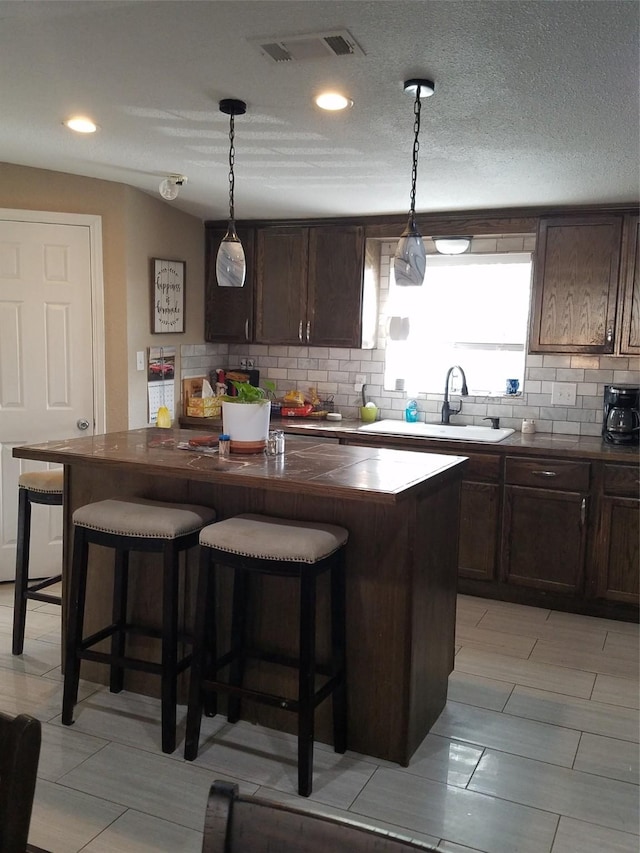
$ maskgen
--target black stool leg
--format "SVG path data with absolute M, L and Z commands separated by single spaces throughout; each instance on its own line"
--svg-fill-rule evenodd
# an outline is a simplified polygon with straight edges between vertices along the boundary
M 162 664 L 161 687 L 162 749 L 164 753 L 171 753 L 175 750 L 176 742 L 177 669 L 178 625 L 178 594 L 179 552 L 175 546 L 175 541 L 171 540 L 165 546 L 163 553 L 163 605 L 162 649 L 161 654 Z
M 231 650 L 233 658 L 230 668 L 229 679 L 229 685 L 241 688 L 244 678 L 246 647 L 246 608 L 247 572 L 239 567 L 234 573 L 231 636 Z M 228 699 L 228 722 L 235 723 L 239 720 L 241 709 L 241 700 L 239 695 L 231 693 Z
M 314 729 L 315 657 L 316 629 L 316 575 L 311 566 L 308 572 L 302 571 L 300 587 L 300 612 L 299 635 L 300 650 L 298 700 L 298 791 L 301 796 L 310 796 L 312 789 Z
M 71 575 L 69 586 L 67 623 L 64 660 L 65 664 L 62 715 L 62 723 L 67 726 L 73 724 L 73 710 L 77 700 L 77 696 L 80 672 L 80 661 L 77 652 L 82 641 L 84 614 L 86 593 L 86 577 L 89 545 L 83 528 L 76 526 L 74 536 L 73 557 Z
M 128 551 L 121 549 L 116 549 L 115 559 L 112 612 L 112 620 L 116 628 L 111 641 L 111 654 L 118 659 L 124 657 L 126 649 L 126 631 L 128 591 Z M 113 663 L 110 668 L 110 692 L 117 693 L 122 691 L 124 684 L 124 668 Z
M 203 653 L 200 679 L 211 680 L 216 680 L 217 675 L 215 665 L 217 658 L 217 613 L 216 568 L 214 560 L 209 560 L 203 592 L 205 612 L 204 622 L 201 635 L 203 647 Z M 218 695 L 216 691 L 210 690 L 205 690 L 202 696 L 204 715 L 213 718 L 217 712 L 217 703 Z M 205 552 L 205 557 L 209 556 Z
M 193 760 L 197 757 L 204 700 L 205 708 L 213 708 L 215 713 L 215 692 L 212 699 L 203 697 L 203 693 L 208 695 L 211 691 L 203 690 L 202 683 L 210 672 L 211 661 L 216 657 L 215 647 L 208 649 L 207 644 L 208 640 L 216 637 L 215 620 L 215 570 L 208 548 L 201 547 L 197 588 L 196 610 L 194 619 L 193 648 L 188 703 L 184 756 L 185 760 Z
M 31 506 L 26 488 L 19 488 L 17 541 L 16 560 L 16 571 L 14 599 L 12 654 L 19 655 L 23 653 L 27 601 L 26 594 L 28 582 L 31 512 Z
M 333 671 L 338 676 L 339 680 L 332 694 L 333 714 L 333 735 L 335 752 L 342 754 L 347 750 L 347 706 L 346 683 L 346 655 L 345 568 L 344 549 L 340 550 L 331 569 L 331 624 Z

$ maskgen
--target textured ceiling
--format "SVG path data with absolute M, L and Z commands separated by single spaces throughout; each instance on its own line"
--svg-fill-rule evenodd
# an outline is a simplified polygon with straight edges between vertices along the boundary
M 219 99 L 233 97 L 247 101 L 247 115 L 236 119 L 236 215 L 238 219 L 405 213 L 409 199 L 413 116 L 412 99 L 402 92 L 402 80 L 419 75 L 436 81 L 436 95 L 423 102 L 417 209 L 421 211 L 638 201 L 639 191 L 639 4 L 634 0 L 272 0 L 133 0 L 60 0 L 0 2 L 0 157 L 2 161 L 123 182 L 157 195 L 159 181 L 172 171 L 189 176 L 174 205 L 203 219 L 227 217 L 228 118 L 217 111 Z M 340 29 L 349 30 L 366 55 L 318 59 L 277 65 L 263 56 L 251 40 Z M 324 88 L 338 88 L 354 100 L 354 108 L 339 114 L 323 113 L 312 105 L 312 96 Z M 61 126 L 62 119 L 77 112 L 92 114 L 102 129 L 93 137 L 77 137 Z

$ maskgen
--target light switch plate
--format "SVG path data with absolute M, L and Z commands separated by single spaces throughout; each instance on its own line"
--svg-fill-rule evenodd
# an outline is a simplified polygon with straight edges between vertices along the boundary
M 137 371 L 145 371 L 145 355 L 144 351 L 138 351 L 136 354 L 136 367 Z
M 576 383 L 554 382 L 552 384 L 551 401 L 552 405 L 556 405 L 575 406 L 576 402 L 577 388 Z
M 361 392 L 366 381 L 366 376 L 363 374 L 356 374 L 354 384 L 354 390 L 357 392 Z

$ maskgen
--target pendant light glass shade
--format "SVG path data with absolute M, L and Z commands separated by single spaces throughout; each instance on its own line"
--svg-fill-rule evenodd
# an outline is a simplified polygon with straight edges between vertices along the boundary
M 218 285 L 224 287 L 243 287 L 246 274 L 246 261 L 243 246 L 236 233 L 234 221 L 230 221 L 225 235 L 219 247 L 216 262 L 216 277 Z
M 396 284 L 402 286 L 421 286 L 424 280 L 426 265 L 426 252 L 423 239 L 418 230 L 414 219 L 410 218 L 406 228 L 398 243 L 394 258 L 394 274 Z
M 399 241 L 394 258 L 394 273 L 396 284 L 402 286 L 421 286 L 424 280 L 426 265 L 426 250 L 415 220 L 415 204 L 419 143 L 421 103 L 421 97 L 427 97 L 433 95 L 435 88 L 433 81 L 422 79 L 413 79 L 404 82 L 404 91 L 415 95 L 414 110 L 414 141 L 413 145 L 410 207 L 408 223 Z
M 220 111 L 230 116 L 229 181 L 229 218 L 227 231 L 219 247 L 216 260 L 216 278 L 219 287 L 243 287 L 246 275 L 246 259 L 242 244 L 236 232 L 234 214 L 234 189 L 235 185 L 234 164 L 235 160 L 234 133 L 234 116 L 246 114 L 246 104 L 242 101 L 231 99 L 226 99 L 219 102 Z

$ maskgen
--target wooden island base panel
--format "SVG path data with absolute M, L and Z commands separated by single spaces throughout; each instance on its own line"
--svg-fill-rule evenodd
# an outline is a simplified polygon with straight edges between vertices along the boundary
M 132 496 L 214 506 L 220 519 L 247 512 L 338 524 L 350 530 L 347 551 L 347 618 L 348 748 L 406 766 L 446 704 L 448 676 L 453 669 L 460 488 L 466 457 L 397 450 L 343 446 L 315 438 L 289 437 L 284 456 L 221 457 L 177 448 L 195 434 L 190 431 L 151 428 L 14 448 L 14 456 L 65 465 L 65 538 L 63 591 L 70 566 L 72 512 L 81 505 L 106 498 Z M 276 651 L 297 653 L 296 595 L 280 578 L 264 577 L 249 589 L 254 614 L 249 629 Z M 112 554 L 96 546 L 90 554 L 86 623 L 90 632 L 111 620 Z M 160 568 L 156 554 L 137 554 L 132 556 L 132 603 L 135 618 L 159 624 Z M 257 662 L 246 671 L 249 685 L 295 696 L 295 675 L 287 669 L 278 674 Z M 291 731 L 293 720 L 284 710 L 245 702 L 242 717 L 275 729 Z M 197 551 L 191 551 L 181 589 L 183 629 L 190 631 L 196 583 Z M 133 670 L 125 674 L 125 689 L 157 696 L 157 680 Z M 331 744 L 331 703 L 325 702 L 318 709 L 316 739 Z M 108 676 L 104 665 L 83 661 L 81 677 L 107 684 Z M 230 577 L 221 573 L 220 608 L 228 613 Z M 319 612 L 328 607 L 328 589 L 319 583 Z M 319 658 L 327 658 L 328 636 L 318 633 Z M 130 653 L 144 654 L 150 639 L 138 638 Z M 222 618 L 221 632 L 228 633 L 228 623 Z M 321 615 L 319 625 L 329 624 Z

